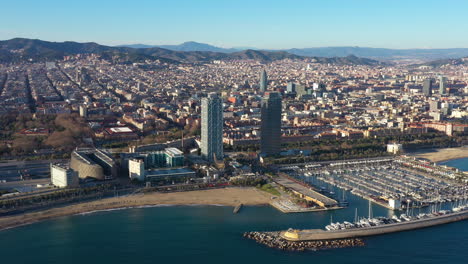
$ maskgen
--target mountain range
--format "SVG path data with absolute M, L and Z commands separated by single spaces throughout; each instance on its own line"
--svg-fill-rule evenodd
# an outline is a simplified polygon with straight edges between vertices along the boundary
M 143 61 L 148 59 L 153 60 L 157 59 L 174 63 L 185 63 L 204 62 L 216 60 L 250 59 L 268 62 L 284 59 L 307 59 L 306 57 L 283 51 L 245 50 L 228 52 L 215 51 L 211 50 L 210 45 L 193 42 L 186 43 L 185 45 L 177 45 L 179 50 L 174 50 L 174 46 L 158 47 L 146 47 L 139 44 L 135 47 L 122 46 L 114 47 L 102 45 L 93 42 L 81 43 L 68 41 L 64 42 L 52 42 L 35 39 L 16 38 L 10 40 L 0 41 L 0 62 L 38 61 L 42 61 L 62 59 L 63 56 L 80 54 L 95 53 L 103 56 L 116 62 L 136 62 Z M 334 57 L 330 58 L 316 57 L 308 58 L 320 63 L 353 64 L 376 65 L 381 63 L 379 61 L 353 56 L 348 56 L 344 57 Z M 195 48 L 203 50 L 191 50 Z
M 244 50 L 252 49 L 253 50 L 259 50 L 254 48 L 223 48 L 215 46 L 209 44 L 201 43 L 193 41 L 189 41 L 181 44 L 175 45 L 156 45 L 136 44 L 120 45 L 116 47 L 142 48 L 153 48 L 157 47 L 175 51 L 206 51 L 226 53 L 238 52 Z
M 384 61 L 394 61 L 399 62 L 403 61 L 424 62 L 443 59 L 464 57 L 468 56 L 468 48 L 433 49 L 398 49 L 378 48 L 362 47 L 345 46 L 341 47 L 327 47 L 305 48 L 297 48 L 278 50 L 267 50 L 270 51 L 284 51 L 288 53 L 300 56 L 313 57 L 344 57 L 352 55 L 359 57 L 367 58 Z M 237 52 L 243 50 L 239 48 L 222 48 L 207 44 L 190 41 L 177 45 L 164 45 L 154 46 L 141 44 L 123 45 L 124 47 L 141 48 L 158 47 L 176 51 L 207 51 L 227 53 Z M 252 49 L 257 50 L 259 49 L 249 48 Z

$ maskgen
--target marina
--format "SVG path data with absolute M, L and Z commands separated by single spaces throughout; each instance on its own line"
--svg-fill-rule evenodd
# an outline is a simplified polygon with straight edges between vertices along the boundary
M 322 190 L 328 196 L 333 195 L 324 185 L 339 187 L 343 192 L 348 191 L 353 194 L 392 210 L 404 210 L 408 208 L 417 208 L 465 199 L 468 193 L 468 187 L 464 184 L 453 180 L 455 172 L 445 167 L 433 167 L 439 174 L 425 172 L 426 166 L 423 171 L 416 166 L 424 165 L 400 157 L 395 159 L 391 158 L 380 159 L 347 161 L 324 164 L 309 164 L 302 167 L 289 168 L 289 174 L 293 177 L 302 182 L 316 187 L 320 185 Z M 341 202 L 346 203 L 343 198 Z
M 333 222 L 332 213 L 330 217 L 330 222 L 321 229 L 289 229 L 278 233 L 272 232 L 262 235 L 246 235 L 252 236 L 260 243 L 269 246 L 276 245 L 283 250 L 285 244 L 280 241 L 301 242 L 305 243 L 312 242 L 328 242 L 334 245 L 348 239 L 358 239 L 365 237 L 412 230 L 461 221 L 468 219 L 468 209 L 467 186 L 455 180 L 456 176 L 450 172 L 459 173 L 451 167 L 424 166 L 424 161 L 410 160 L 406 157 L 391 158 L 328 163 L 306 164 L 302 166 L 295 166 L 283 167 L 282 170 L 302 183 L 312 186 L 316 189 L 321 185 L 320 192 L 335 197 L 334 188 L 340 188 L 343 197 L 339 204 L 349 203 L 344 197 L 347 192 L 359 197 L 369 200 L 368 217 L 360 217 L 355 207 L 354 221 Z M 391 213 L 386 216 L 373 217 L 372 202 L 389 209 L 407 212 L 397 214 Z M 428 174 L 428 169 L 438 173 Z M 279 237 L 270 237 L 276 233 Z

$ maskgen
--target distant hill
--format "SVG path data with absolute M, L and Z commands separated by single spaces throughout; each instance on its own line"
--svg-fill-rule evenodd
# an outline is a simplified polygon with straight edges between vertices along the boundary
M 245 49 L 243 49 L 229 48 L 229 49 L 217 47 L 209 44 L 201 43 L 192 41 L 188 41 L 178 45 L 157 45 L 135 44 L 121 45 L 117 47 L 141 48 L 153 48 L 157 47 L 174 51 L 206 51 L 215 52 L 228 53 L 240 51 Z
M 207 44 L 195 42 L 194 41 L 190 41 L 177 45 L 160 45 L 156 47 L 177 51 L 209 51 L 214 52 L 229 53 L 239 51 L 241 50 L 236 49 L 228 49 L 222 48 Z
M 425 66 L 440 67 L 450 65 L 468 65 L 468 57 L 462 57 L 464 58 L 452 59 L 445 59 L 432 61 L 420 64 L 414 65 L 415 66 Z
M 450 58 L 454 58 L 468 56 L 468 48 L 438 49 L 393 49 L 379 48 L 357 47 L 319 47 L 317 48 L 290 49 L 284 50 L 284 51 L 301 56 L 335 57 L 340 57 L 352 55 L 359 57 L 370 58 L 379 60 L 394 61 L 415 60 L 426 61 Z
M 422 62 L 429 61 L 452 58 L 456 58 L 468 56 L 468 48 L 436 49 L 398 49 L 378 48 L 362 47 L 345 46 L 341 47 L 327 47 L 305 48 L 297 48 L 278 50 L 273 50 L 269 49 L 266 51 L 284 51 L 295 55 L 309 57 L 325 57 L 329 58 L 336 57 L 344 57 L 352 55 L 359 57 L 368 58 L 384 61 L 417 61 Z M 121 45 L 125 47 L 138 48 L 144 48 L 157 47 L 177 51 L 207 51 L 227 53 L 231 53 L 246 50 L 260 50 L 255 48 L 222 48 L 207 44 L 190 41 L 177 45 L 164 45 L 154 46 L 141 44 Z
M 93 53 L 116 52 L 124 52 L 129 48 L 118 48 L 105 46 L 90 42 L 91 43 L 63 42 L 51 42 L 34 39 L 15 38 L 10 40 L 0 41 L 0 61 L 24 61 L 28 60 L 39 61 L 61 59 L 67 55 Z
M 243 59 L 250 59 L 264 61 L 271 61 L 285 59 L 303 59 L 304 57 L 292 54 L 282 51 L 273 52 L 269 51 L 253 50 L 247 50 L 230 53 L 229 58 L 242 60 Z
M 0 62 L 38 61 L 42 61 L 62 59 L 63 56 L 70 55 L 95 53 L 103 56 L 116 62 L 134 62 L 158 59 L 168 62 L 174 63 L 197 62 L 206 62 L 214 60 L 252 59 L 267 62 L 284 59 L 305 59 L 305 57 L 284 51 L 247 50 L 231 52 L 217 52 L 209 50 L 191 51 L 179 51 L 161 48 L 161 47 L 138 48 L 124 47 L 112 47 L 98 44 L 93 42 L 87 43 L 69 42 L 52 42 L 34 39 L 15 38 L 10 40 L 0 41 Z M 326 58 L 314 57 L 313 59 L 319 63 L 356 64 L 374 65 L 379 63 L 379 61 L 351 56 L 340 58 L 336 57 L 330 58 Z M 212 49 L 216 47 L 210 45 L 193 42 L 188 42 L 181 45 L 185 49 L 189 49 L 198 47 L 198 49 Z
M 358 57 L 354 55 L 349 55 L 345 57 L 333 57 L 329 58 L 325 57 L 312 57 L 312 61 L 313 60 L 319 63 L 327 63 L 345 65 L 374 65 L 383 64 L 382 62 L 375 60 L 366 58 Z
M 121 47 L 136 48 L 136 49 L 143 48 L 148 48 L 157 47 L 153 45 L 139 44 L 125 44 L 123 45 L 119 45 L 115 47 Z

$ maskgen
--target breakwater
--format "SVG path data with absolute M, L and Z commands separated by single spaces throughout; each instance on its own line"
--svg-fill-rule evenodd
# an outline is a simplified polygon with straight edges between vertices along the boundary
M 439 225 L 460 221 L 468 219 L 468 210 L 466 211 L 458 212 L 431 218 L 416 220 L 405 222 L 362 228 L 326 231 L 321 229 L 305 230 L 289 230 L 280 233 L 280 236 L 285 239 L 291 241 L 316 241 L 340 239 L 346 239 L 386 234 L 389 233 L 399 232 L 429 227 Z
M 236 214 L 239 212 L 243 205 L 242 203 L 240 204 L 239 204 L 234 208 L 233 213 Z
M 358 238 L 346 239 L 335 240 L 313 241 L 290 241 L 285 239 L 281 237 L 280 232 L 247 232 L 242 235 L 246 238 L 251 239 L 270 248 L 274 248 L 286 251 L 312 251 L 328 249 L 340 248 L 353 247 L 364 246 L 365 244 L 363 240 Z

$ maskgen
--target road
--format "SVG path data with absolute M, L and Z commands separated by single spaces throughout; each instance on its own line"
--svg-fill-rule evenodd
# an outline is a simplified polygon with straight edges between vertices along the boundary
M 50 178 L 50 162 L 63 162 L 67 160 L 43 160 L 41 161 L 12 161 L 4 162 L 0 163 L 0 181 L 5 180 L 8 182 L 13 181 L 20 181 L 22 175 L 24 176 L 28 175 L 32 178 Z
M 4 183 L 0 183 L 0 189 L 14 189 L 18 191 L 23 193 L 26 192 L 32 192 L 41 189 L 37 187 L 38 184 L 43 185 L 49 184 L 51 182 L 50 178 L 43 178 L 41 179 L 37 179 L 21 181 L 13 181 Z

